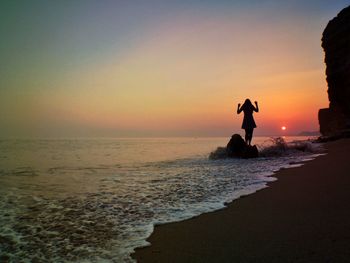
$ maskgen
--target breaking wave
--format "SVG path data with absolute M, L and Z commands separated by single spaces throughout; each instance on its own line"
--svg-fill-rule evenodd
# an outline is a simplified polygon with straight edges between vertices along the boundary
M 130 255 L 136 247 L 147 245 L 146 239 L 152 232 L 155 225 L 182 220 L 225 207 L 225 203 L 264 188 L 267 184 L 276 179 L 270 176 L 281 168 L 299 166 L 307 159 L 314 158 L 319 150 L 318 145 L 308 141 L 287 143 L 282 139 L 261 139 L 259 148 L 262 158 L 246 159 L 229 159 L 219 158 L 215 161 L 208 159 L 208 153 L 217 145 L 225 143 L 226 138 L 218 139 L 202 139 L 124 140 L 118 139 L 102 140 L 87 140 L 7 141 L 0 144 L 0 245 L 0 261 L 19 262 L 134 262 Z
M 271 137 L 271 138 L 258 145 L 257 146 L 259 150 L 259 157 L 281 157 L 295 155 L 315 154 L 324 152 L 322 145 L 311 140 L 297 140 L 288 142 L 282 137 Z M 216 150 L 210 153 L 209 158 L 213 160 L 219 159 L 223 159 L 228 158 L 226 150 L 226 147 L 218 147 Z

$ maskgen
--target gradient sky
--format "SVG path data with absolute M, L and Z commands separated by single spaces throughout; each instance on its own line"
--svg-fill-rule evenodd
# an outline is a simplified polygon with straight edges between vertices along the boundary
M 228 136 L 236 132 L 242 132 L 240 128 L 243 116 L 236 114 L 236 104 L 247 98 L 259 101 L 260 111 L 255 117 L 258 127 L 256 135 L 281 135 L 281 126 L 286 125 L 288 134 L 318 129 L 317 113 L 319 108 L 328 107 L 327 88 L 325 77 L 324 53 L 320 45 L 321 34 L 328 21 L 342 9 L 350 4 L 350 0 L 274 1 L 223 1 L 218 0 L 150 1 L 87 0 L 61 1 L 4 1 L 0 2 L 0 137 L 159 136 Z

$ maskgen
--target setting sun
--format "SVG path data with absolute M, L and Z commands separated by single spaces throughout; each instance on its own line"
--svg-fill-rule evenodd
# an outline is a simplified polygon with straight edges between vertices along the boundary
M 287 127 L 283 126 L 281 128 L 283 131 L 287 129 L 285 128 Z

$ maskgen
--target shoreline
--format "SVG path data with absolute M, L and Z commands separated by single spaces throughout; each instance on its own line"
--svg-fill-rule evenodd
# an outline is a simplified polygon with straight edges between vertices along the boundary
M 335 245 L 338 236 L 342 236 L 340 226 L 346 227 L 350 226 L 346 222 L 350 217 L 350 206 L 345 200 L 337 196 L 346 194 L 350 198 L 350 192 L 338 191 L 334 187 L 331 192 L 327 191 L 327 185 L 335 185 L 344 190 L 344 185 L 348 185 L 350 191 L 350 178 L 344 177 L 350 169 L 350 158 L 346 156 L 350 149 L 350 138 L 324 144 L 328 154 L 319 156 L 313 160 L 304 162 L 302 166 L 278 170 L 274 175 L 278 180 L 268 183 L 266 187 L 252 194 L 242 196 L 227 204 L 225 208 L 197 216 L 187 220 L 155 226 L 153 233 L 147 240 L 152 245 L 145 247 L 137 248 L 131 256 L 139 262 L 273 262 L 327 262 L 328 254 L 331 260 L 336 259 L 340 262 L 350 256 L 350 229 L 346 231 L 345 243 Z M 337 215 L 339 202 L 346 208 L 348 213 Z M 330 178 L 330 168 L 334 168 L 337 174 Z M 337 214 L 331 218 L 326 208 Z M 336 248 L 336 253 L 325 253 L 331 248 Z M 328 194 L 329 200 L 324 197 L 324 192 Z M 316 179 L 314 186 L 311 181 Z M 331 207 L 334 201 L 335 208 Z M 337 224 L 331 224 L 335 220 Z

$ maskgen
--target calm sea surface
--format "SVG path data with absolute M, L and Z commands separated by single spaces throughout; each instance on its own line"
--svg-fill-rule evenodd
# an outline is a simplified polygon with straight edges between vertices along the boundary
M 299 162 L 313 156 L 309 154 L 295 154 L 282 157 L 274 157 L 245 160 L 208 160 L 208 154 L 219 146 L 225 146 L 227 138 L 154 138 L 150 139 L 71 139 L 49 140 L 0 140 L 0 259 L 16 262 L 42 262 L 133 262 L 129 255 L 135 247 L 147 245 L 146 238 L 152 233 L 154 225 L 186 219 L 205 212 L 223 208 L 225 203 L 233 200 L 244 194 L 252 193 L 266 186 L 266 183 L 274 179 L 271 175 L 282 167 L 290 167 L 292 163 Z M 268 137 L 256 137 L 254 143 L 266 146 Z

